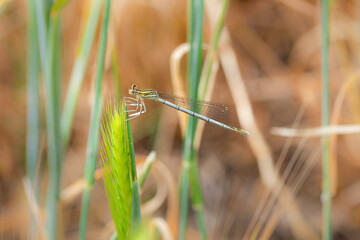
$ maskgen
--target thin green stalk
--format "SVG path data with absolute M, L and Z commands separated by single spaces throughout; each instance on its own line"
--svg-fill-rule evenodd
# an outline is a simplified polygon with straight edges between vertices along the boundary
M 139 193 L 139 189 L 137 175 L 135 156 L 132 134 L 127 110 L 126 108 L 127 137 L 128 137 L 130 153 L 131 161 L 131 170 L 132 192 L 131 213 L 131 227 L 133 228 L 137 226 L 141 221 L 140 200 Z
M 44 4 L 43 1 L 35 0 L 36 15 L 37 23 L 38 34 L 39 48 L 41 67 L 42 70 L 44 75 L 46 75 L 46 71 L 47 71 L 46 67 L 47 43 L 47 19 L 45 16 L 44 8 Z
M 189 97 L 197 100 L 198 87 L 201 74 L 203 59 L 203 52 L 202 48 L 203 44 L 203 27 L 204 5 L 204 0 L 192 0 L 190 10 L 190 25 L 189 32 L 190 30 L 189 39 L 191 44 L 189 58 Z M 187 134 L 184 145 L 185 148 L 184 153 L 185 160 L 189 165 L 190 188 L 192 195 L 192 206 L 197 215 L 199 228 L 202 239 L 206 239 L 206 235 L 205 220 L 203 208 L 204 204 L 198 168 L 197 153 L 194 146 L 194 139 L 198 119 L 189 116 Z
M 39 85 L 38 81 L 39 77 L 39 60 L 37 31 L 36 12 L 35 0 L 27 0 L 28 14 L 27 39 L 27 51 L 28 49 L 27 58 L 27 127 L 26 150 L 26 174 L 30 181 L 36 199 L 38 199 L 39 187 L 39 182 L 36 176 L 36 169 L 38 156 L 39 144 L 40 123 L 39 114 Z M 32 223 L 31 230 L 32 234 L 36 228 L 36 217 L 31 211 L 31 217 Z
M 37 22 L 38 36 L 41 68 L 44 78 L 45 84 L 45 98 L 46 116 L 47 138 L 49 170 L 49 181 L 46 201 L 47 215 L 46 227 L 47 231 L 47 237 L 50 239 L 57 239 L 58 213 L 58 204 L 60 188 L 61 158 L 60 124 L 59 120 L 60 102 L 59 95 L 60 97 L 59 76 L 55 76 L 58 72 L 57 68 L 60 64 L 59 54 L 55 51 L 60 42 L 60 25 L 58 16 L 50 18 L 49 9 L 51 2 L 35 1 L 36 16 Z
M 186 228 L 188 212 L 188 201 L 189 181 L 189 171 L 190 165 L 188 165 L 183 159 L 183 164 L 181 173 L 180 178 L 180 194 L 179 192 L 180 198 L 180 212 L 179 231 L 179 235 L 178 239 L 180 240 L 185 239 Z
M 94 105 L 92 110 L 91 117 L 86 153 L 86 159 L 84 176 L 86 183 L 86 187 L 83 193 L 80 222 L 79 239 L 85 239 L 86 234 L 86 230 L 88 210 L 90 192 L 93 186 L 94 182 L 94 173 L 96 169 L 96 165 L 98 152 L 98 146 L 99 132 L 100 122 L 102 107 L 102 82 L 104 69 L 104 65 L 107 41 L 108 26 L 110 10 L 110 0 L 105 0 L 105 8 L 103 21 L 100 36 L 98 55 L 98 60 L 96 74 L 95 84 L 95 88 Z
M 57 16 L 50 19 L 47 41 L 46 56 L 45 69 L 43 69 L 45 82 L 46 112 L 47 133 L 48 147 L 49 175 L 49 182 L 47 196 L 47 233 L 49 239 L 56 239 L 58 234 L 57 232 L 58 220 L 58 205 L 60 190 L 61 161 L 62 157 L 61 151 L 60 126 L 59 116 L 60 114 L 60 94 L 58 70 L 56 66 L 60 66 L 60 60 L 56 48 L 59 47 L 60 39 L 60 20 Z
M 141 218 L 140 203 L 139 190 L 138 181 L 134 182 L 132 182 L 132 193 L 131 212 L 131 228 L 133 228 L 137 226 L 137 225 L 141 223 Z
M 152 151 L 148 156 L 145 161 L 142 172 L 139 178 L 139 185 L 140 189 L 142 188 L 144 183 L 153 164 L 156 158 L 156 154 L 155 151 Z
M 121 81 L 119 67 L 118 68 L 119 64 L 118 58 L 115 47 L 113 48 L 111 52 L 111 69 L 113 82 L 115 90 L 115 95 L 117 99 L 121 99 L 122 98 L 120 81 Z
M 55 91 L 56 96 L 54 96 L 56 103 L 55 103 L 57 108 L 56 113 L 56 117 L 58 126 L 57 133 L 58 134 L 57 138 L 61 140 L 61 125 L 60 121 L 61 113 L 61 91 L 60 93 L 61 85 L 61 79 L 62 77 L 61 72 L 61 68 L 62 64 L 61 59 L 62 45 L 61 38 L 62 40 L 61 31 L 61 24 L 60 15 L 59 18 L 55 21 L 58 21 L 57 24 L 55 31 L 56 31 L 56 38 L 52 47 L 54 48 L 54 59 L 52 68 L 54 69 L 53 72 L 53 76 L 55 84 L 54 86 L 57 91 Z M 58 171 L 61 172 L 61 166 L 59 165 Z M 58 147 L 62 146 L 62 144 L 61 143 Z
M 61 117 L 61 131 L 63 147 L 66 148 L 68 144 L 70 137 L 76 105 L 81 86 L 83 81 L 88 60 L 98 23 L 102 0 L 93 0 L 90 9 L 90 13 L 86 23 L 85 29 L 79 45 L 79 50 L 75 60 L 74 66 L 71 74 L 70 81 L 66 95 L 64 107 Z
M 27 47 L 28 51 L 27 58 L 27 128 L 26 151 L 26 171 L 27 175 L 35 189 L 38 189 L 35 182 L 35 176 L 39 144 L 39 107 L 38 90 L 39 86 L 38 82 L 39 74 L 39 62 L 37 30 L 36 19 L 36 9 L 34 0 L 27 0 L 28 10 L 28 18 Z
M 329 47 L 329 29 L 328 25 L 329 21 L 328 13 L 329 9 L 328 4 L 328 0 L 322 0 L 322 67 L 322 125 L 325 126 L 329 125 L 330 119 L 330 102 L 329 79 L 329 57 L 328 53 Z M 329 149 L 329 136 L 324 136 L 322 139 L 323 146 L 322 153 L 322 195 L 321 199 L 322 201 L 323 221 L 322 238 L 328 240 L 332 239 L 331 212 L 332 205 L 331 196 L 331 183 Z
M 55 2 L 54 2 L 53 6 L 52 4 L 51 13 L 52 15 L 57 14 L 59 14 L 67 5 L 70 1 L 71 0 L 59 0 Z
M 42 0 L 44 4 L 44 13 L 47 13 L 44 15 L 49 17 L 48 19 L 50 20 L 50 11 L 55 1 L 56 3 L 56 0 L 55 0 Z
M 193 162 L 190 169 L 190 187 L 192 195 L 192 207 L 196 213 L 197 215 L 198 220 L 198 224 L 201 235 L 201 239 L 203 239 L 203 240 L 207 238 L 206 233 L 206 229 L 204 211 L 204 203 L 203 194 L 201 186 L 200 177 L 199 173 L 197 157 L 197 152 L 196 154 L 192 160 Z
M 196 158 L 196 152 L 194 146 L 194 139 L 197 122 L 197 119 L 193 117 L 189 117 L 188 121 L 187 130 L 184 143 L 184 148 L 183 153 L 184 157 L 180 183 L 180 216 L 179 239 L 185 239 L 186 227 L 188 211 L 188 200 L 189 178 L 191 182 L 192 197 L 192 204 L 198 216 L 198 221 L 202 239 L 206 239 L 206 229 L 205 229 L 203 208 L 198 206 L 203 206 L 203 196 L 200 186 L 200 182 Z M 189 26 L 188 41 L 190 45 L 190 50 L 188 63 L 189 89 L 189 97 L 193 99 L 197 99 L 198 85 L 200 77 L 202 64 L 202 44 L 204 4 L 203 0 L 190 0 L 189 7 L 189 13 L 188 18 Z
M 213 36 L 210 43 L 210 48 L 209 48 L 205 63 L 204 64 L 203 71 L 199 85 L 199 94 L 198 98 L 200 99 L 204 99 L 205 98 L 205 94 L 207 90 L 211 74 L 213 68 L 213 64 L 216 58 L 218 48 L 218 44 L 222 29 L 223 29 L 225 19 L 228 8 L 229 2 L 229 0 L 223 0 L 222 2 L 222 6 L 220 15 L 215 27 L 214 35 Z

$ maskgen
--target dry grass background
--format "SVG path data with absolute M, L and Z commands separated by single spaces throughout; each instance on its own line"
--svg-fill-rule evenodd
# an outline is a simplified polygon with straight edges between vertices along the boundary
M 256 123 L 270 148 L 272 157 L 278 160 L 286 138 L 270 134 L 271 127 L 291 127 L 299 110 L 305 103 L 305 111 L 299 123 L 299 128 L 315 127 L 321 125 L 321 67 L 320 10 L 318 1 L 291 0 L 251 1 L 234 1 L 230 2 L 226 24 L 251 103 Z M 0 206 L 0 239 L 23 239 L 29 236 L 29 212 L 22 179 L 25 169 L 26 97 L 26 1 L 14 1 L 8 3 L 0 16 Z M 182 1 L 113 1 L 110 32 L 110 44 L 116 48 L 122 90 L 125 95 L 131 83 L 135 83 L 141 88 L 151 88 L 170 93 L 174 92 L 170 78 L 170 57 L 175 48 L 186 41 L 186 2 Z M 210 239 L 239 239 L 244 234 L 267 188 L 261 178 L 259 168 L 256 152 L 250 147 L 248 139 L 214 126 L 206 125 L 199 150 L 200 170 L 205 198 L 207 227 Z M 158 197 L 154 206 L 144 205 L 142 210 L 157 216 L 165 217 L 170 206 L 164 201 L 167 195 L 169 199 L 174 186 L 163 186 L 167 183 L 176 183 L 181 163 L 182 143 L 180 129 L 175 112 L 160 105 L 148 102 L 148 112 L 132 121 L 137 160 L 142 161 L 151 150 L 156 150 L 160 165 L 154 168 L 142 193 L 143 203 L 153 197 L 157 189 L 165 189 L 166 194 Z M 344 91 L 343 101 L 339 103 L 339 112 L 331 119 L 338 124 L 357 124 L 360 120 L 359 86 L 356 75 L 360 65 L 360 5 L 355 1 L 332 1 L 330 24 L 331 28 L 330 69 L 332 110 L 341 88 L 353 77 L 352 81 Z M 360 185 L 359 134 L 333 136 L 334 150 L 331 157 L 338 165 L 333 165 L 337 175 L 332 176 L 338 188 L 334 189 L 333 230 L 335 239 L 360 239 Z M 321 226 L 321 163 L 319 157 L 295 199 L 294 206 L 307 224 L 295 221 L 293 212 L 286 208 L 271 239 L 301 238 L 301 230 L 320 238 Z M 94 80 L 95 53 L 93 51 L 78 102 L 70 146 L 64 159 L 62 185 L 64 190 L 82 178 Z M 85 1 L 71 1 L 62 14 L 63 43 L 62 50 L 62 88 L 66 90 L 74 59 L 75 48 L 80 34 L 81 16 L 86 12 Z M 114 230 L 102 183 L 98 181 L 91 195 L 87 238 L 92 239 L 106 239 Z M 62 202 L 62 235 L 64 239 L 77 239 L 78 228 L 81 199 L 79 195 L 73 195 Z M 229 121 L 239 126 L 236 110 L 222 66 L 216 77 L 215 90 L 211 100 L 228 104 L 234 110 Z M 108 53 L 105 75 L 105 95 L 114 94 L 111 78 L 110 58 Z M 301 141 L 298 137 L 292 143 L 280 172 L 284 172 Z M 320 145 L 318 138 L 310 138 L 301 150 L 302 154 L 309 154 Z M 190 214 L 188 239 L 198 239 L 195 215 Z M 42 131 L 41 151 L 42 168 L 46 168 L 45 135 Z M 206 16 L 204 38 L 207 43 L 211 32 L 209 20 Z M 44 100 L 42 83 L 39 97 Z M 42 127 L 46 123 L 42 114 Z

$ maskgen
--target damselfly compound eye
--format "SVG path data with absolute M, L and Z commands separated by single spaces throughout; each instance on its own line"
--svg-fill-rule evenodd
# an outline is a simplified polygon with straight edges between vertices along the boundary
M 135 84 L 132 84 L 130 89 L 129 90 L 129 94 L 131 95 L 135 95 L 136 93 L 136 89 L 137 91 L 136 86 Z

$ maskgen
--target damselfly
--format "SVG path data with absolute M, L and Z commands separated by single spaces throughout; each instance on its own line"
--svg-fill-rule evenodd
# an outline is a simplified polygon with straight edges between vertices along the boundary
M 173 96 L 169 94 L 162 93 L 155 90 L 142 90 L 137 88 L 135 84 L 133 84 L 129 90 L 129 94 L 136 97 L 135 98 L 129 97 L 124 98 L 125 103 L 129 106 L 135 107 L 135 109 L 129 109 L 129 119 L 133 119 L 141 114 L 146 112 L 146 108 L 143 99 L 148 99 L 160 102 L 168 106 L 200 119 L 207 122 L 211 123 L 223 128 L 233 131 L 245 136 L 250 135 L 247 131 L 235 127 L 229 126 L 223 123 L 213 120 L 211 117 L 217 112 L 224 114 L 228 113 L 228 108 L 224 105 L 211 102 L 204 101 L 200 101 L 196 100 Z

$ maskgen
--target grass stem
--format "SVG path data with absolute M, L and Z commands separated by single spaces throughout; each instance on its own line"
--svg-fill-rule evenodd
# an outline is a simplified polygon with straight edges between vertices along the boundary
M 65 102 L 63 110 L 61 117 L 61 131 L 63 146 L 66 149 L 69 141 L 75 112 L 75 109 L 81 86 L 84 78 L 87 64 L 93 42 L 97 27 L 102 1 L 103 0 L 93 0 L 90 8 L 90 12 L 89 16 L 86 21 L 84 32 L 78 47 L 79 50 L 76 56 L 70 79 L 70 81 L 66 95 Z
M 328 27 L 329 19 L 328 14 L 329 8 L 328 3 L 329 5 L 329 0 L 322 0 L 321 9 L 322 7 L 322 126 L 328 126 L 330 121 L 330 101 L 329 78 L 329 25 Z M 330 169 L 329 136 L 323 136 L 322 139 L 323 146 L 322 153 L 322 196 L 321 194 L 323 217 L 323 221 L 322 238 L 328 240 L 332 239 L 331 212 L 332 205 L 331 194 L 331 180 Z
M 39 86 L 38 82 L 39 74 L 39 60 L 37 31 L 36 18 L 36 8 L 34 0 L 28 0 L 27 3 L 29 12 L 28 15 L 27 50 L 28 48 L 27 59 L 27 128 L 26 151 L 26 172 L 33 186 L 37 189 L 35 182 L 34 184 L 38 153 L 39 145 L 39 131 L 40 133 L 39 124 Z
M 193 196 L 193 200 L 192 205 L 198 217 L 200 230 L 202 239 L 206 239 L 206 233 L 205 224 L 202 225 L 204 217 L 203 207 L 198 207 L 203 205 L 203 195 L 200 186 L 200 182 L 196 158 L 196 153 L 194 145 L 194 139 L 197 123 L 197 119 L 190 116 L 188 119 L 187 130 L 184 142 L 183 154 L 184 158 L 180 182 L 180 216 L 179 239 L 185 239 L 185 236 L 188 211 L 188 197 L 189 183 L 190 183 Z M 203 57 L 202 49 L 203 41 L 203 26 L 204 4 L 203 0 L 190 0 L 189 4 L 188 19 L 188 40 L 190 48 L 188 63 L 189 98 L 197 99 L 198 86 L 201 72 Z
M 36 47 L 35 50 L 39 49 L 39 56 L 42 73 L 44 77 L 45 87 L 46 129 L 47 127 L 47 146 L 49 173 L 49 182 L 46 200 L 47 216 L 46 224 L 47 232 L 47 237 L 50 239 L 57 239 L 58 235 L 58 205 L 60 189 L 61 163 L 62 155 L 61 151 L 60 128 L 60 123 L 59 119 L 60 111 L 60 53 L 59 48 L 61 40 L 60 27 L 60 20 L 59 16 L 50 16 L 51 1 L 34 1 L 32 6 L 34 7 L 36 15 L 37 28 L 39 48 Z
M 121 85 L 120 84 L 121 80 L 119 67 L 119 61 L 116 50 L 113 46 L 111 53 L 111 69 L 113 82 L 115 90 L 115 95 L 117 99 L 121 99 L 122 97 Z
M 224 24 L 227 11 L 228 10 L 229 0 L 223 0 L 222 3 L 221 12 L 218 20 L 217 21 L 212 38 L 210 43 L 210 47 L 204 63 L 203 71 L 199 85 L 199 94 L 198 98 L 200 99 L 204 99 L 208 86 L 213 68 L 214 62 L 216 60 L 219 40 Z
M 58 66 L 60 66 L 60 59 L 57 50 L 60 43 L 60 19 L 58 15 L 50 18 L 47 41 L 45 69 L 43 69 L 45 82 L 46 114 L 47 135 L 48 147 L 49 175 L 49 182 L 47 196 L 47 233 L 49 239 L 57 239 L 58 235 L 58 205 L 60 190 L 61 163 L 62 155 L 61 151 L 60 128 L 60 123 L 59 119 L 60 111 L 60 79 L 58 75 Z
M 86 231 L 87 220 L 89 200 L 90 194 L 91 189 L 94 183 L 94 173 L 96 169 L 97 158 L 98 154 L 98 146 L 100 121 L 103 101 L 102 96 L 102 81 L 103 77 L 105 56 L 107 43 L 108 27 L 110 11 L 110 5 L 111 1 L 107 0 L 105 3 L 105 7 L 101 31 L 100 36 L 99 45 L 96 74 L 95 84 L 95 88 L 94 105 L 92 109 L 91 116 L 88 140 L 87 144 L 86 153 L 86 159 L 84 176 L 86 183 L 86 188 L 83 194 L 82 203 L 80 222 L 79 239 L 85 239 Z
M 135 159 L 135 153 L 132 135 L 127 109 L 126 110 L 126 116 L 127 122 L 126 120 L 127 128 L 127 136 L 129 144 L 131 163 L 130 168 L 131 166 L 131 172 L 132 192 L 131 213 L 131 227 L 133 228 L 137 226 L 141 221 L 140 201 L 139 192 L 139 188 L 137 176 L 136 162 Z
M 154 151 L 152 151 L 147 157 L 144 163 L 142 172 L 139 178 L 139 185 L 140 189 L 142 188 L 145 181 L 149 173 L 152 166 L 152 165 L 156 159 L 156 152 Z

